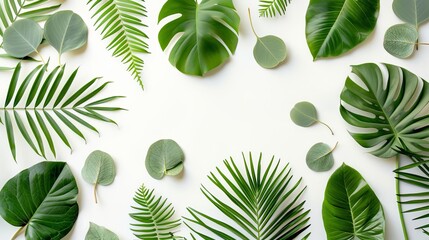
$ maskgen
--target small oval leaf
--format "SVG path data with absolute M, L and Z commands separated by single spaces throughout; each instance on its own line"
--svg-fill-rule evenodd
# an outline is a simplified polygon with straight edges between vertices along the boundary
M 316 172 L 321 172 L 328 171 L 332 168 L 334 164 L 334 160 L 333 155 L 332 153 L 335 148 L 331 149 L 330 146 L 324 143 L 317 143 L 311 147 L 306 156 L 306 162 L 308 167 L 312 170 Z
M 318 120 L 317 115 L 317 111 L 315 107 L 312 103 L 308 102 L 298 102 L 293 108 L 290 113 L 290 116 L 293 122 L 298 125 L 304 127 L 308 127 L 319 121 Z
M 80 16 L 76 14 L 71 11 L 60 11 L 49 17 L 45 24 L 45 37 L 48 43 L 56 49 L 61 56 L 63 53 L 77 49 L 83 46 L 87 42 L 88 34 L 88 29 L 85 23 Z
M 401 58 L 407 58 L 413 54 L 414 52 L 419 35 L 417 29 L 413 25 L 405 23 L 407 24 L 401 24 L 395 25 L 389 28 L 386 32 L 384 39 L 384 47 L 387 52 L 396 57 Z
M 166 175 L 170 175 L 174 176 L 180 174 L 183 169 L 184 153 L 178 144 L 174 141 L 170 139 L 163 139 L 165 140 L 160 140 L 151 145 L 148 151 L 145 162 L 146 168 L 151 177 L 158 179 L 162 179 Z
M 85 237 L 85 240 L 119 240 L 119 237 L 114 233 L 108 229 L 104 227 L 98 225 L 91 222 L 90 223 L 90 227 Z
M 18 58 L 23 58 L 36 51 L 42 41 L 43 37 L 43 30 L 38 23 L 32 20 L 27 19 L 23 19 L 15 22 L 5 30 L 3 38 L 3 46 L 8 55 Z
M 254 57 L 257 62 L 261 67 L 269 69 L 277 67 L 281 63 L 286 60 L 287 54 L 287 49 L 285 44 L 283 40 L 273 35 L 268 35 L 270 36 L 265 36 L 257 39 L 257 43 L 256 44 L 253 51 Z

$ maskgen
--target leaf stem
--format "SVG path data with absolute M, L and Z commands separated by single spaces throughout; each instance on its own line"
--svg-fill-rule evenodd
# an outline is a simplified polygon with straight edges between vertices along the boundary
M 43 64 L 44 65 L 47 63 L 45 62 L 43 56 L 38 52 L 40 51 L 35 50 L 37 51 L 35 51 L 38 56 L 40 57 Z
M 93 192 L 96 205 L 97 204 L 98 204 L 97 194 L 96 190 L 97 188 L 97 184 L 95 184 L 94 187 Z
M 15 240 L 23 231 L 27 226 L 28 225 L 25 225 L 20 228 L 18 230 L 12 237 L 11 240 Z
M 429 43 L 421 42 L 417 42 L 416 44 L 417 46 L 420 45 L 429 45 Z
M 334 147 L 332 148 L 331 153 L 337 148 L 339 142 L 337 141 Z
M 255 36 L 259 39 L 259 37 L 256 32 L 254 28 L 254 27 L 251 15 L 250 8 L 248 8 L 248 14 L 251 27 L 252 30 Z
M 409 239 L 406 225 L 402 208 L 400 193 L 400 186 L 399 173 L 396 173 L 396 190 L 397 202 L 398 210 L 400 217 L 401 224 L 404 236 L 404 240 L 408 240 Z M 396 167 L 397 169 L 400 168 L 400 157 L 399 153 L 396 157 Z
M 334 134 L 334 133 L 330 126 L 323 122 L 319 120 L 316 121 L 319 122 L 321 124 L 325 125 L 330 131 L 333 136 Z

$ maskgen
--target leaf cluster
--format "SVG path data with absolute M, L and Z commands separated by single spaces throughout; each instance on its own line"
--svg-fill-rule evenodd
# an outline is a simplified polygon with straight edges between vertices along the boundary
M 278 15 L 283 15 L 286 13 L 286 9 L 291 0 L 259 0 L 259 12 L 260 16 L 267 17 L 274 17 Z

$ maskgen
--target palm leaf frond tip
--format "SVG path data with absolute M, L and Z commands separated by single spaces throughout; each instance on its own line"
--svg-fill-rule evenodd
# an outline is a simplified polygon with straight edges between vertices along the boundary
M 286 9 L 291 0 L 260 0 L 259 3 L 259 12 L 260 16 L 267 17 L 274 17 L 278 14 L 279 15 L 283 15 L 286 13 Z

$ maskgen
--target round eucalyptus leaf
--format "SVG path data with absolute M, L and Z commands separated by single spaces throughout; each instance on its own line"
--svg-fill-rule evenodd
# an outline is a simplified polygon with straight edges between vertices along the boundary
M 290 113 L 290 116 L 293 122 L 298 125 L 304 127 L 308 127 L 319 121 L 318 120 L 317 115 L 317 111 L 315 107 L 312 103 L 303 101 L 305 102 L 300 102 L 296 104 L 293 108 Z
M 85 237 L 85 240 L 119 240 L 119 237 L 114 233 L 108 229 L 104 227 L 98 225 L 91 222 L 90 223 L 90 227 Z
M 45 37 L 48 43 L 56 49 L 60 54 L 77 49 L 81 47 L 87 42 L 88 36 L 88 29 L 85 23 L 81 17 L 71 11 L 60 11 L 49 17 L 45 24 Z
M 330 146 L 324 143 L 317 143 L 311 147 L 306 156 L 306 162 L 308 167 L 312 170 L 316 172 L 321 172 L 328 171 L 332 168 L 334 164 L 334 160 L 332 152 L 334 151 L 330 147 Z
M 412 55 L 415 49 L 416 43 L 418 39 L 419 35 L 417 29 L 413 25 L 405 23 L 406 24 L 401 24 L 395 25 L 389 28 L 386 32 L 384 39 L 384 47 L 387 52 L 396 57 L 401 58 L 406 58 Z
M 38 23 L 32 20 L 27 19 L 23 19 L 15 22 L 5 30 L 3 37 L 3 47 L 7 54 L 13 57 L 19 58 L 23 58 L 36 51 L 40 44 L 43 38 L 43 30 Z
M 116 170 L 115 165 L 113 159 L 109 154 L 98 150 L 91 153 L 87 158 L 84 166 L 81 173 L 85 181 L 91 184 L 97 185 L 101 185 L 106 186 L 112 184 L 115 178 L 116 174 Z
M 265 36 L 257 39 L 257 42 L 255 46 L 253 51 L 254 57 L 257 62 L 261 67 L 269 69 L 277 67 L 281 63 L 286 59 L 287 55 L 287 49 L 285 44 L 283 40 L 273 35 L 268 35 L 270 36 Z
M 429 19 L 429 5 L 427 0 L 394 0 L 393 5 L 393 9 L 395 13 L 400 19 L 417 27 L 418 26 Z
M 150 176 L 156 179 L 162 179 L 166 175 L 170 175 L 174 176 L 180 174 L 183 169 L 184 153 L 178 144 L 174 141 L 170 139 L 164 139 L 156 142 L 151 145 L 148 151 L 145 162 L 146 168 Z

